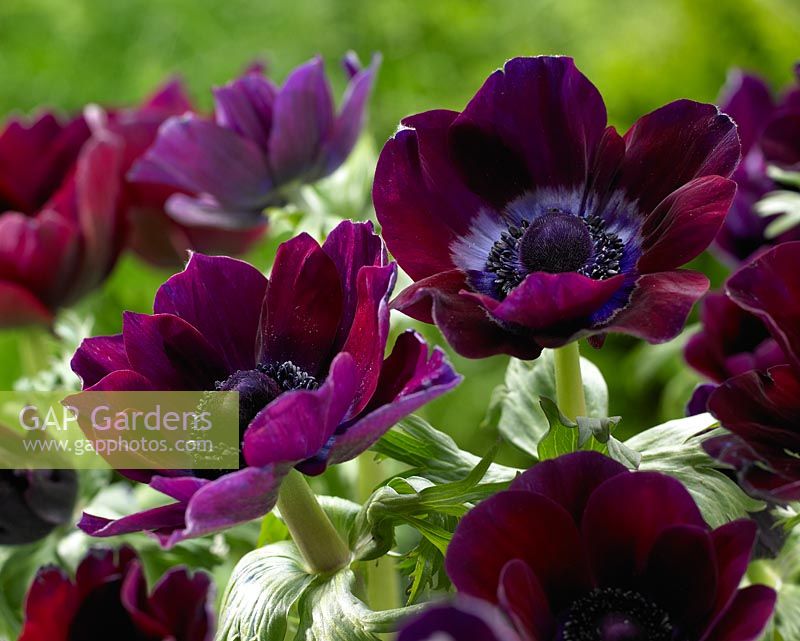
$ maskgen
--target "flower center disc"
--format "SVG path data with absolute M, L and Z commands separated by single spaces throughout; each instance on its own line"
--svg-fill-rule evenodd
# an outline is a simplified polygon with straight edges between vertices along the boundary
M 671 641 L 673 637 L 673 627 L 666 612 L 656 604 L 637 592 L 611 588 L 601 588 L 574 602 L 568 612 L 558 639 L 562 641 Z
M 591 256 L 593 248 L 593 239 L 587 226 L 582 218 L 554 209 L 530 223 L 520 241 L 519 251 L 521 264 L 530 272 L 540 272 L 557 273 L 578 271 Z

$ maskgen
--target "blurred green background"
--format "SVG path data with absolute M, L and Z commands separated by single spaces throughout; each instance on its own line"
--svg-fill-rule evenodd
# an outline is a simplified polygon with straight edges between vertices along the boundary
M 405 114 L 438 107 L 460 109 L 491 71 L 513 56 L 552 53 L 571 55 L 604 94 L 611 122 L 625 129 L 641 114 L 680 96 L 713 102 L 730 68 L 738 65 L 763 74 L 780 87 L 790 81 L 792 65 L 800 55 L 800 3 L 795 0 L 615 0 L 549 0 L 545 1 L 409 0 L 293 0 L 289 2 L 255 0 L 1 0 L 0 5 L 0 113 L 29 112 L 44 104 L 72 112 L 90 101 L 114 106 L 137 102 L 171 73 L 182 74 L 201 106 L 210 106 L 209 86 L 227 81 L 256 57 L 268 62 L 271 76 L 282 81 L 288 70 L 320 52 L 334 73 L 340 55 L 353 48 L 365 59 L 374 51 L 382 51 L 384 60 L 371 109 L 370 132 L 379 146 Z M 694 381 L 681 367 L 679 344 L 653 349 L 624 338 L 613 337 L 602 351 L 584 350 L 605 372 L 611 388 L 611 413 L 623 414 L 622 430 L 633 432 L 679 412 Z M 477 451 L 494 441 L 492 430 L 479 428 L 493 388 L 501 381 L 506 360 L 498 358 L 477 362 L 457 359 L 457 366 L 468 378 L 461 388 L 425 411 L 435 425 L 447 428 L 461 443 Z M 117 331 L 120 307 L 149 311 L 154 290 L 165 276 L 126 256 L 105 289 L 86 304 L 97 317 L 95 332 Z M 19 331 L 0 333 L 0 386 L 7 388 L 21 372 Z M 708 256 L 698 263 L 718 284 L 726 271 Z M 344 86 L 342 74 L 330 73 L 338 91 Z M 255 259 L 262 268 L 269 252 L 263 249 Z M 425 330 L 437 342 L 435 331 Z

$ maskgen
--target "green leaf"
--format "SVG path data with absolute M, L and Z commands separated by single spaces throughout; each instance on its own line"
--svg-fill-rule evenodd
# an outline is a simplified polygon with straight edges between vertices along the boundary
M 235 568 L 224 594 L 218 630 L 215 638 L 219 641 L 284 641 L 287 630 L 287 620 L 290 609 L 315 579 L 306 569 L 302 557 L 292 542 L 285 541 L 254 550 L 241 559 Z
M 671 475 L 683 483 L 695 499 L 707 522 L 714 528 L 739 518 L 746 518 L 749 512 L 756 512 L 764 508 L 763 503 L 749 497 L 729 478 L 718 469 L 720 464 L 709 457 L 702 448 L 702 441 L 724 433 L 711 415 L 707 413 L 671 421 L 644 431 L 624 442 L 627 447 L 641 455 L 640 469 L 658 471 Z
M 480 457 L 460 449 L 451 437 L 435 429 L 422 419 L 416 416 L 410 416 L 387 433 L 371 449 L 380 454 L 411 466 L 410 474 L 421 475 L 436 483 L 445 483 L 461 479 L 472 471 L 481 461 Z M 487 468 L 483 481 L 488 483 L 510 481 L 519 473 L 517 469 L 493 463 Z
M 525 361 L 512 358 L 509 363 L 503 385 L 495 389 L 486 422 L 496 426 L 503 437 L 525 452 L 534 457 L 538 455 L 538 444 L 551 427 L 540 403 L 541 397 L 556 398 L 553 350 L 545 349 L 537 360 Z M 588 417 L 602 417 L 608 414 L 608 389 L 600 370 L 586 358 L 581 358 L 581 369 Z
M 291 541 L 284 541 L 257 549 L 245 555 L 235 567 L 224 595 L 216 641 L 285 641 L 288 637 L 299 641 L 378 641 L 376 634 L 393 631 L 400 620 L 418 611 L 417 607 L 374 612 L 354 595 L 357 585 L 355 573 L 348 567 L 332 574 L 318 575 L 309 573 L 299 552 Z M 297 614 L 296 626 L 290 626 L 295 610 Z

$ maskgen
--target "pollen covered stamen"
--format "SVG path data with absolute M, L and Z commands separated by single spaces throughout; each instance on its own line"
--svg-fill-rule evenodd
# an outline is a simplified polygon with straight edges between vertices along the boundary
M 616 588 L 599 588 L 573 603 L 565 617 L 559 638 L 563 641 L 671 641 L 673 637 L 673 627 L 668 615 L 662 608 L 638 592 Z

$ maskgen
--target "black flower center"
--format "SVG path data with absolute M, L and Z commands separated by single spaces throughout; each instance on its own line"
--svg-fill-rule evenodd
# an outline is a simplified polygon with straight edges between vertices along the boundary
M 574 602 L 567 613 L 558 638 L 562 641 L 671 641 L 673 637 L 673 627 L 666 612 L 656 604 L 638 592 L 614 588 L 601 588 Z
M 239 412 L 240 434 L 246 429 L 249 424 L 262 409 L 272 401 L 285 392 L 300 389 L 315 389 L 319 386 L 316 379 L 290 361 L 281 363 L 259 364 L 254 370 L 241 370 L 237 371 L 223 381 L 217 381 L 215 385 L 216 391 L 235 391 L 239 393 Z
M 597 280 L 609 278 L 619 273 L 624 244 L 618 235 L 607 231 L 605 221 L 598 216 L 577 216 L 559 209 L 554 208 L 530 222 L 524 220 L 518 225 L 511 225 L 492 246 L 487 258 L 485 270 L 494 276 L 493 283 L 496 294 L 503 299 L 532 272 L 560 273 L 565 272 L 577 272 Z

